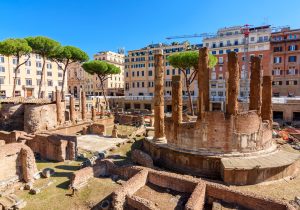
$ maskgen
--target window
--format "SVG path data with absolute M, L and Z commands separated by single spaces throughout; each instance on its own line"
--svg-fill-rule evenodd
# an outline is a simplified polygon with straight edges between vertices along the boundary
M 291 45 L 288 47 L 288 51 L 293 51 L 297 50 L 297 45 Z
M 218 94 L 218 96 L 223 96 L 223 92 L 219 91 Z
M 216 48 L 216 43 L 212 43 L 212 48 Z
M 220 42 L 219 46 L 222 47 L 224 46 L 223 42 Z
M 263 42 L 263 40 L 264 38 L 262 37 L 258 37 L 258 42 Z
M 230 40 L 227 40 L 227 46 L 231 46 L 231 44 Z
M 58 81 L 58 86 L 62 86 L 62 81 Z
M 223 54 L 223 50 L 219 50 L 219 54 Z
M 26 69 L 26 74 L 30 75 L 30 69 Z
M 132 77 L 134 77 L 135 76 L 135 72 L 132 72 Z
M 127 71 L 126 73 L 126 77 L 128 77 L 129 76 Z
M 53 87 L 53 83 L 52 80 L 48 80 L 47 85 L 51 87 L 52 85 Z
M 296 62 L 297 61 L 297 57 L 295 56 L 289 56 L 288 58 L 288 62 Z
M 62 72 L 58 72 L 58 77 L 63 77 L 63 73 Z
M 274 47 L 273 51 L 276 52 L 282 52 L 282 46 L 278 46 L 280 47 Z
M 4 84 L 5 78 L 6 77 L 0 77 L 0 84 Z
M 36 59 L 41 59 L 41 56 L 38 54 L 36 54 Z
M 47 63 L 47 69 L 52 69 L 52 64 L 51 63 Z
M 223 57 L 219 57 L 218 60 L 219 64 L 223 64 L 224 60 L 223 62 Z
M 216 96 L 216 92 L 214 91 L 212 91 L 211 94 L 211 96 Z
M 213 72 L 211 74 L 211 79 L 214 80 L 216 79 L 216 74 L 217 73 Z
M 228 48 L 226 51 L 227 54 L 231 52 L 230 48 L 229 50 Z
M 152 76 L 152 71 L 149 71 L 148 74 L 148 76 Z
M 29 59 L 25 64 L 25 66 L 31 66 L 31 61 Z
M 5 72 L 5 67 L 1 66 L 0 67 L 0 72 Z
M 265 42 L 269 41 L 269 37 L 268 36 L 264 36 L 263 40 L 264 38 L 264 42 Z
M 144 76 L 144 71 L 140 72 L 142 73 L 142 76 Z
M 42 63 L 40 62 L 36 62 L 36 66 L 37 68 L 41 68 L 42 67 Z
M 175 69 L 172 69 L 172 75 L 175 75 Z
M 250 37 L 250 41 L 253 42 L 255 41 L 255 37 Z
M 167 68 L 166 75 L 170 75 L 170 70 L 168 69 Z
M 282 58 L 280 57 L 274 57 L 274 58 L 273 62 L 276 63 L 281 63 L 282 62 Z
M 139 71 L 137 71 L 137 77 L 139 77 Z
M 37 85 L 39 85 L 41 81 L 40 79 L 37 79 L 36 82 Z
M 238 40 L 234 40 L 234 45 L 238 45 Z
M 32 79 L 27 79 L 25 80 L 26 82 L 26 86 L 32 86 Z
M 132 88 L 135 88 L 135 84 L 136 83 L 132 82 Z
M 214 51 L 210 52 L 214 55 L 216 55 L 216 51 Z
M 211 84 L 211 88 L 216 88 L 216 84 Z
M 41 75 L 42 73 L 42 71 L 36 71 L 37 76 L 38 75 Z
M 0 63 L 4 63 L 4 56 L 0 56 Z
M 234 52 L 239 52 L 239 50 L 240 49 L 236 48 L 235 47 Z
M 15 58 L 13 58 L 13 64 L 16 65 L 17 65 L 17 59 Z
M 20 78 L 16 78 L 16 85 L 21 85 L 21 79 Z
M 51 77 L 52 76 L 52 72 L 47 71 L 49 72 L 46 73 L 48 74 L 46 75 Z

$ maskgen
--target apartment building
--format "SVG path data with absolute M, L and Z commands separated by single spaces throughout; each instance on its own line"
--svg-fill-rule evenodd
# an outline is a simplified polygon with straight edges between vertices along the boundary
M 68 85 L 69 93 L 76 97 L 80 97 L 80 90 L 84 90 L 87 95 L 94 96 L 102 96 L 102 91 L 99 79 L 97 75 L 92 75 L 84 71 L 80 63 L 72 63 L 68 69 Z M 124 60 L 125 54 L 117 53 L 109 51 L 104 52 L 100 52 L 94 55 L 94 60 L 102 60 L 108 63 L 115 65 L 121 69 L 121 73 L 116 75 L 111 75 L 108 80 L 105 81 L 104 85 L 104 89 L 107 96 L 120 96 L 124 95 Z
M 16 82 L 16 86 L 15 95 L 25 97 L 38 97 L 38 89 L 41 78 L 43 60 L 40 55 L 32 53 L 28 61 L 18 69 Z M 12 95 L 15 74 L 15 70 L 17 62 L 17 60 L 14 56 L 10 57 L 0 55 L 0 97 L 11 97 Z M 44 76 L 44 82 L 42 90 L 45 91 L 46 96 L 51 97 L 53 92 L 57 86 L 60 88 L 62 84 L 63 74 L 62 68 L 57 63 L 47 60 L 46 63 L 46 68 Z M 20 61 L 21 62 L 27 61 L 28 57 L 23 56 Z M 67 84 L 65 84 L 64 90 L 67 91 Z
M 98 52 L 98 53 L 94 55 L 94 59 L 97 60 L 102 60 L 114 65 L 120 68 L 121 71 L 120 74 L 113 75 L 106 80 L 104 86 L 105 92 L 106 90 L 106 95 L 111 96 L 120 96 L 124 95 L 124 77 L 125 57 L 124 53 L 117 53 L 109 51 L 104 51 L 102 52 Z M 99 81 L 97 77 L 93 77 L 94 89 L 94 95 L 102 95 L 102 91 L 100 85 L 99 86 Z
M 128 54 L 125 58 L 125 96 L 154 96 L 154 56 L 155 52 L 159 50 L 163 50 L 163 55 L 165 70 L 165 95 L 169 97 L 172 93 L 171 81 L 173 75 L 177 75 L 181 73 L 179 69 L 172 67 L 168 61 L 167 62 L 167 57 L 171 54 L 184 51 L 188 49 L 196 49 L 200 45 L 191 45 L 187 42 L 179 43 L 174 42 L 171 44 L 151 44 L 141 49 L 128 51 Z M 195 80 L 191 87 L 192 95 L 197 95 L 197 83 Z M 184 95 L 186 95 L 186 85 L 184 80 L 183 85 Z M 193 70 L 191 69 L 187 74 L 191 74 Z
M 222 28 L 218 30 L 216 35 L 211 37 L 205 38 L 203 40 L 203 45 L 209 48 L 210 53 L 214 55 L 218 58 L 218 63 L 212 70 L 210 77 L 210 93 L 211 101 L 225 101 L 226 85 L 227 59 L 227 53 L 231 51 L 237 52 L 241 72 L 240 89 L 240 98 L 248 98 L 250 89 L 249 85 L 250 67 L 249 61 L 252 56 L 257 56 L 261 57 L 262 61 L 262 67 L 264 75 L 269 74 L 270 54 L 270 44 L 271 28 L 268 24 L 267 26 L 253 27 L 249 27 L 249 37 L 246 41 L 243 31 L 243 26 L 236 26 L 232 27 Z
M 300 75 L 299 71 L 300 67 L 300 29 L 291 29 L 289 27 L 283 28 L 280 31 L 272 33 L 271 38 L 271 66 L 273 78 L 273 96 L 277 97 L 282 96 L 287 96 L 291 97 L 296 96 L 300 96 Z

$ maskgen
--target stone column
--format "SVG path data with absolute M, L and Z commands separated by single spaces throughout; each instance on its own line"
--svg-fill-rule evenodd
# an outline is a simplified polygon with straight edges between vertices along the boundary
M 182 109 L 183 105 L 182 100 L 182 87 L 181 76 L 179 75 L 176 75 L 172 76 L 172 112 L 173 130 L 173 136 L 174 140 L 177 140 L 178 131 L 180 124 L 182 121 Z
M 154 62 L 155 68 L 155 77 L 154 81 L 155 85 L 154 102 L 154 113 L 155 117 L 154 126 L 155 130 L 154 135 L 154 141 L 164 141 L 165 139 L 164 117 L 164 70 L 163 55 L 162 50 L 161 50 L 154 55 L 155 64 Z
M 272 81 L 271 76 L 263 76 L 263 84 L 262 99 L 262 103 L 261 112 L 262 120 L 268 120 L 270 123 L 271 126 L 273 121 L 272 114 Z
M 257 112 L 260 116 L 261 110 L 262 98 L 262 94 L 261 75 L 261 59 L 258 57 L 252 57 L 251 60 L 251 72 L 250 89 L 250 93 L 249 110 L 257 110 Z
M 172 77 L 172 115 L 173 123 L 177 125 L 179 125 L 182 121 L 182 105 L 183 107 L 182 98 L 182 87 L 181 76 L 179 75 L 175 75 L 173 76 Z
M 228 55 L 228 71 L 229 73 L 227 85 L 227 94 L 228 100 L 227 98 L 226 114 L 229 115 L 234 115 L 237 113 L 238 109 L 238 104 L 239 84 L 239 69 L 237 53 L 235 52 L 230 52 Z
M 56 101 L 57 117 L 57 121 L 58 125 L 61 125 L 62 124 L 64 120 L 62 119 L 64 118 L 61 99 L 61 94 L 59 90 L 58 90 L 56 86 Z
M 198 119 L 202 119 L 203 117 L 203 112 L 205 111 L 209 111 L 209 70 L 208 63 L 209 59 L 208 54 L 208 50 L 205 46 L 204 48 L 199 49 L 199 56 L 198 67 L 199 65 L 198 74 L 198 86 L 199 92 L 198 101 L 199 111 L 198 115 Z
M 85 121 L 86 119 L 86 98 L 85 93 L 83 90 L 81 93 L 81 106 L 82 120 Z
M 74 97 L 72 94 L 70 97 L 70 119 L 72 123 L 75 123 L 75 104 Z
M 91 109 L 92 113 L 92 121 L 94 121 L 95 123 L 96 119 L 96 110 L 94 106 L 92 106 L 92 111 Z

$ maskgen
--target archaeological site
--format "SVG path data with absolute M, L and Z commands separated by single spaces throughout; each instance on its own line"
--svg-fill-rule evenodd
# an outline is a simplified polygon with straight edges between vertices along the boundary
M 154 90 L 153 109 L 140 111 L 123 109 L 110 97 L 107 101 L 100 97 L 88 97 L 85 91 L 81 90 L 79 97 L 64 94 L 58 87 L 50 99 L 14 97 L 1 99 L 0 120 L 0 209 L 73 209 L 158 210 L 177 209 L 192 210 L 211 209 L 296 210 L 300 203 L 300 179 L 299 175 L 300 153 L 288 143 L 274 135 L 273 109 L 272 104 L 272 75 L 262 74 L 261 57 L 253 56 L 249 64 L 251 72 L 249 102 L 240 101 L 238 97 L 240 85 L 240 71 L 236 52 L 228 52 L 226 102 L 223 110 L 214 110 L 210 101 L 209 50 L 205 47 L 199 49 L 197 83 L 198 91 L 196 115 L 189 115 L 184 108 L 182 75 L 173 75 L 171 83 L 172 92 L 171 99 L 171 112 L 165 112 L 165 95 L 163 51 L 157 50 L 154 54 Z

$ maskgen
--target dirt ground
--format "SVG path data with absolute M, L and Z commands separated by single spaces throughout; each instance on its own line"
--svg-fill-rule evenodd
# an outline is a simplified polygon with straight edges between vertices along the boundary
M 151 201 L 155 203 L 159 209 L 166 209 L 183 210 L 186 203 L 190 195 L 190 194 L 186 193 L 182 193 L 160 187 L 150 183 L 148 183 L 140 189 L 135 193 L 135 195 L 146 199 Z

